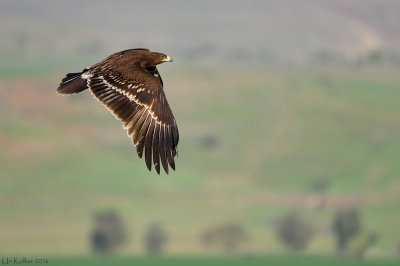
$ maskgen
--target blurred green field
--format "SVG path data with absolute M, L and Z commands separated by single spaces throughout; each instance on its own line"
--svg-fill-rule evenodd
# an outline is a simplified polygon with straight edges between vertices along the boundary
M 180 266 L 187 265 L 199 266 L 206 265 L 253 266 L 265 265 L 302 266 L 321 266 L 319 265 L 334 266 L 340 265 L 345 266 L 385 266 L 398 265 L 398 261 L 392 260 L 377 260 L 361 261 L 347 260 L 325 257 L 295 257 L 265 257 L 243 258 L 200 258 L 192 257 L 174 258 L 170 257 L 164 258 L 123 258 L 107 258 L 64 258 L 66 259 L 52 258 L 49 259 L 49 264 L 54 265 L 117 265 L 151 265 L 155 266 L 168 265 Z
M 99 210 L 114 209 L 120 213 L 129 230 L 129 241 L 120 254 L 143 254 L 143 233 L 149 223 L 158 222 L 164 226 L 170 238 L 165 253 L 174 255 L 219 253 L 219 250 L 207 250 L 198 237 L 208 226 L 228 221 L 240 222 L 246 229 L 250 237 L 237 252 L 241 254 L 281 254 L 285 252 L 273 229 L 277 219 L 289 211 L 296 210 L 315 227 L 316 233 L 305 255 L 325 255 L 334 253 L 334 241 L 330 228 L 334 212 L 341 207 L 356 206 L 361 209 L 364 231 L 378 233 L 379 240 L 367 255 L 371 257 L 392 256 L 400 240 L 398 225 L 400 218 L 400 104 L 400 76 L 397 71 L 357 70 L 345 71 L 321 70 L 314 73 L 232 68 L 223 70 L 210 67 L 187 67 L 177 64 L 178 71 L 172 67 L 161 67 L 166 93 L 179 125 L 181 138 L 176 172 L 159 175 L 147 171 L 143 160 L 139 160 L 120 123 L 87 93 L 66 97 L 57 96 L 55 89 L 62 76 L 40 76 L 16 79 L 12 77 L 0 81 L 0 177 L 0 250 L 2 254 L 86 255 L 91 252 L 88 236 L 92 227 L 92 215 Z M 288 265 L 300 259 L 296 265 L 322 265 L 318 258 L 254 258 L 249 265 L 273 264 Z M 214 259 L 165 259 L 142 259 L 156 265 L 192 265 L 214 264 Z M 329 184 L 322 208 L 316 208 L 311 188 L 317 179 Z M 345 261 L 342 265 L 393 265 L 390 261 L 382 263 Z M 220 265 L 243 265 L 241 260 L 220 259 Z M 78 263 L 81 259 L 64 259 L 60 265 Z M 324 259 L 323 265 L 337 265 L 337 259 Z M 95 265 L 97 259 L 84 259 L 86 265 Z M 131 259 L 121 259 L 118 265 L 127 265 Z

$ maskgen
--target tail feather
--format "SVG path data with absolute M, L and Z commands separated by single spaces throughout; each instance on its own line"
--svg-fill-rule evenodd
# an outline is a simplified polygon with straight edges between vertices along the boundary
M 71 73 L 67 74 L 65 78 L 62 81 L 57 89 L 57 92 L 61 94 L 75 94 L 80 92 L 88 88 L 87 85 L 86 79 L 81 78 L 81 76 L 83 72 L 79 72 L 75 73 Z

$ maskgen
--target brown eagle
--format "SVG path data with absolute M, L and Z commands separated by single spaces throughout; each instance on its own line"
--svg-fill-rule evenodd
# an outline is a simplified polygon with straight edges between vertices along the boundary
M 179 137 L 177 125 L 163 90 L 163 82 L 155 65 L 165 62 L 173 62 L 170 56 L 156 52 L 152 52 L 147 49 L 129 49 L 111 55 L 102 61 L 77 73 L 69 73 L 62 81 L 57 90 L 61 94 L 75 94 L 87 89 L 109 110 L 121 121 L 137 150 L 138 155 L 141 159 L 144 151 L 146 164 L 150 172 L 153 162 L 158 175 L 160 172 L 160 162 L 168 175 L 168 164 L 175 170 L 174 158 L 178 153 L 177 148 Z

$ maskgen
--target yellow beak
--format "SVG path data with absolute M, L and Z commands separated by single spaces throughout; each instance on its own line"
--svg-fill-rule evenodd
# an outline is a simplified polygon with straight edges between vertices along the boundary
M 167 56 L 161 61 L 166 62 L 173 62 L 172 58 L 169 56 Z

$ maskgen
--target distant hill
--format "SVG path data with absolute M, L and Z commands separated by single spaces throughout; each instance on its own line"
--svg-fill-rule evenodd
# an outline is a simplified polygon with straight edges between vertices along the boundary
M 400 1 L 392 0 L 325 0 L 233 1 L 229 0 L 217 1 L 208 0 L 200 1 L 104 1 L 82 1 L 74 0 L 55 2 L 50 0 L 28 1 L 18 1 L 6 0 L 0 2 L 0 35 L 2 39 L 0 46 L 0 55 L 3 65 L 18 59 L 20 65 L 29 62 L 37 64 L 39 59 L 61 62 L 66 59 L 75 60 L 83 55 L 101 58 L 115 51 L 132 47 L 148 47 L 154 50 L 159 50 L 191 60 L 215 60 L 271 63 L 306 64 L 311 61 L 321 61 L 334 59 L 338 61 L 352 60 L 378 53 L 400 61 L 400 32 L 397 28 L 400 24 Z

